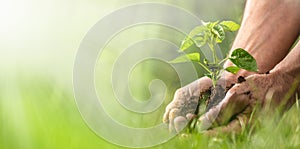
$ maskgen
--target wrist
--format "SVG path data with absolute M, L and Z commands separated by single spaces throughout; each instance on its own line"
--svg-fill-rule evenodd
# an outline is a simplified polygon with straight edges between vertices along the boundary
M 300 74 L 298 73 L 297 72 L 297 71 L 291 68 L 292 66 L 289 67 L 280 65 L 280 64 L 277 65 L 269 72 L 273 74 L 278 74 L 280 73 L 285 74 L 290 76 L 295 80 L 300 81 Z

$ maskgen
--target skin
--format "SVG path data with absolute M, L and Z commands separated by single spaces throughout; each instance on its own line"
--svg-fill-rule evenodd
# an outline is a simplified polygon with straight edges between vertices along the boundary
M 259 73 L 250 72 L 243 70 L 239 71 L 236 75 L 226 72 L 223 73 L 221 78 L 217 83 L 224 87 L 229 87 L 235 84 L 227 93 L 223 101 L 203 115 L 199 119 L 204 128 L 209 128 L 213 122 L 217 124 L 215 130 L 229 131 L 238 129 L 243 124 L 247 122 L 254 106 L 258 103 L 262 103 L 263 108 L 266 100 L 266 95 L 271 96 L 273 102 L 272 106 L 276 107 L 283 103 L 287 109 L 294 102 L 293 98 L 284 97 L 288 91 L 291 97 L 295 92 L 294 86 L 299 86 L 298 79 L 300 67 L 299 59 L 300 54 L 299 43 L 289 54 L 289 50 L 300 33 L 300 0 L 248 0 L 246 4 L 244 15 L 241 26 L 231 50 L 232 51 L 237 48 L 242 48 L 246 50 L 256 59 L 259 69 Z M 182 88 L 178 89 L 175 94 L 173 100 L 166 108 L 163 121 L 168 124 L 171 131 L 175 130 L 179 132 L 195 115 L 195 109 L 193 109 L 198 103 L 199 98 L 211 88 L 211 81 L 208 77 L 203 77 Z M 246 77 L 246 81 L 238 84 L 236 79 L 240 76 Z M 227 67 L 232 65 L 231 61 L 226 61 L 223 67 Z M 282 102 L 283 98 L 286 98 L 285 102 Z M 271 71 L 268 75 L 264 73 Z M 237 115 L 233 119 L 232 118 L 233 115 Z M 232 121 L 228 121 L 231 117 Z
M 205 133 L 213 134 L 219 131 L 227 133 L 235 131 L 236 132 L 240 132 L 243 125 L 247 124 L 252 112 L 254 108 L 259 107 L 259 109 L 269 110 L 273 111 L 278 110 L 284 111 L 290 108 L 296 101 L 295 97 L 295 93 L 298 92 L 299 94 L 300 70 L 300 65 L 299 61 L 300 57 L 300 44 L 299 42 L 286 57 L 278 64 L 271 70 L 269 74 L 258 74 L 250 75 L 244 82 L 235 84 L 227 93 L 224 99 L 216 106 L 203 115 L 199 118 L 199 122 L 210 127 L 209 124 L 215 123 L 218 127 L 211 129 Z
M 239 32 L 236 37 L 236 39 L 233 44 L 231 52 L 237 48 L 242 48 L 248 51 L 256 60 L 258 65 L 259 71 L 258 73 L 265 73 L 269 71 L 285 57 L 288 53 L 290 48 L 297 38 L 300 32 L 300 16 L 299 18 L 300 10 L 300 1 L 296 0 L 248 0 L 246 4 L 244 15 Z M 233 75 L 228 72 L 229 77 L 248 76 L 254 72 L 248 72 L 242 69 L 237 75 Z M 232 65 L 231 61 L 227 61 L 224 65 L 225 68 Z

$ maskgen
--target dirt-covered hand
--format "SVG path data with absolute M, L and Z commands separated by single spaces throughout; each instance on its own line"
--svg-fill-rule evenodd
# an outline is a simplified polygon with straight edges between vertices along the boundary
M 217 84 L 217 88 L 221 91 L 214 95 L 214 90 L 212 90 L 212 83 L 211 79 L 207 77 L 203 77 L 177 90 L 172 101 L 166 108 L 163 119 L 164 123 L 168 123 L 170 131 L 176 130 L 178 132 L 182 130 L 190 120 L 194 118 L 198 113 L 198 107 L 201 99 L 203 99 L 203 96 L 208 96 L 207 109 L 211 108 L 217 103 L 225 96 L 225 92 L 234 84 L 236 80 L 234 75 L 226 74 L 224 72 L 223 78 L 219 80 Z M 212 97 L 211 94 L 211 89 L 212 91 Z
M 213 126 L 216 127 L 209 131 L 212 132 L 215 130 L 224 132 L 228 132 L 239 131 L 242 126 L 243 125 L 247 124 L 251 114 L 254 109 L 258 104 L 258 107 L 276 109 L 274 108 L 282 107 L 284 111 L 289 108 L 295 101 L 295 93 L 299 85 L 299 81 L 294 77 L 286 73 L 280 72 L 275 72 L 268 74 L 255 74 L 250 76 L 246 78 L 244 82 L 238 83 L 231 88 L 227 93 L 224 99 L 216 106 L 212 108 L 198 119 L 202 126 L 202 129 L 206 129 Z
M 163 118 L 163 122 L 169 124 L 169 128 L 172 132 L 176 127 L 176 131 L 180 131 L 185 125 L 188 121 L 194 117 L 196 113 L 195 113 L 199 102 L 200 96 L 209 91 L 210 87 L 212 86 L 212 82 L 210 78 L 206 77 L 203 77 L 181 88 L 177 89 L 174 95 L 174 97 L 171 103 L 166 107 L 165 112 Z

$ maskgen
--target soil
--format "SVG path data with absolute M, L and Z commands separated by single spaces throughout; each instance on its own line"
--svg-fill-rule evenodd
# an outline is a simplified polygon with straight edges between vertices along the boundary
M 205 110 L 206 112 L 210 109 L 215 106 L 220 102 L 221 102 L 223 98 L 224 98 L 227 91 L 227 89 L 225 89 L 220 85 L 215 86 L 217 87 L 211 87 L 210 92 L 211 92 L 210 97 L 206 102 L 206 110 Z
M 217 87 L 211 87 L 210 90 L 210 96 L 206 101 L 206 110 L 205 110 L 206 112 L 210 109 L 215 106 L 219 103 L 224 99 L 225 95 L 227 92 L 234 84 L 231 85 L 225 88 L 218 84 L 218 85 L 215 86 Z M 239 76 L 237 80 L 237 83 L 241 83 L 245 81 L 246 81 L 244 77 L 240 76 Z

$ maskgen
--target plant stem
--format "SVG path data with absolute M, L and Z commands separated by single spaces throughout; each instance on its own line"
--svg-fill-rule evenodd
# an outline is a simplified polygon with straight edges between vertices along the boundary
M 217 83 L 216 74 L 214 73 L 212 73 L 212 82 L 213 88 L 215 88 Z
M 200 62 L 197 63 L 204 68 L 208 73 L 212 74 L 214 72 L 211 71 L 204 65 Z
M 216 66 L 214 65 L 219 65 L 218 62 L 219 61 L 216 54 L 216 50 L 215 50 L 213 41 L 212 41 L 208 43 L 208 45 L 210 48 L 212 52 L 213 56 L 213 65 Z M 217 77 L 218 75 L 216 71 L 214 70 L 209 72 L 211 72 L 212 79 L 211 77 L 212 81 L 213 87 L 215 87 L 217 82 Z
M 228 57 L 227 56 L 226 58 L 222 60 L 217 64 L 220 65 L 224 62 L 230 58 Z
M 216 53 L 216 49 L 215 51 L 214 44 L 212 43 L 208 43 L 208 45 L 212 51 L 213 57 L 213 64 L 217 64 L 218 63 L 218 59 Z

